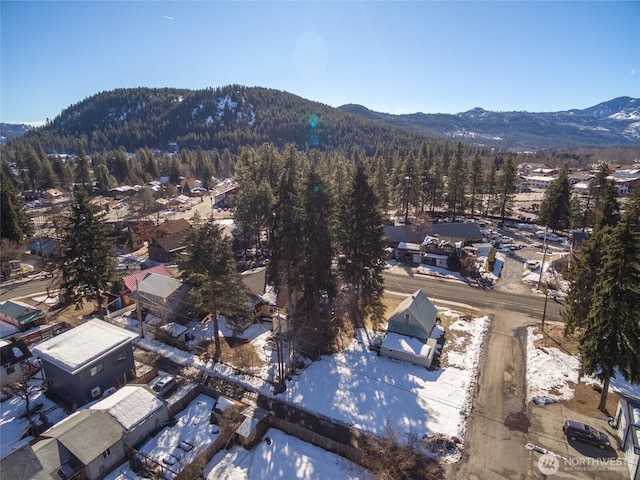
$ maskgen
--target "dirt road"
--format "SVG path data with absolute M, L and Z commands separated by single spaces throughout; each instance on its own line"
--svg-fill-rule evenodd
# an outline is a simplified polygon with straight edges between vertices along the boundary
M 525 449 L 530 422 L 527 414 L 525 377 L 526 345 L 526 325 L 532 324 L 536 320 L 521 314 L 502 311 L 488 312 L 494 315 L 485 346 L 481 367 L 478 390 L 472 413 L 468 421 L 463 459 L 451 468 L 449 478 L 458 480 L 525 479 L 535 478 L 534 468 L 529 451 Z

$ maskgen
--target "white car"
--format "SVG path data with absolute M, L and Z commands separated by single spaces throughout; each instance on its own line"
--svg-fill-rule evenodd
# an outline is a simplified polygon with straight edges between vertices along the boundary
M 563 240 L 563 237 L 561 237 L 554 233 L 541 231 L 542 232 L 536 232 L 537 238 L 540 239 L 545 239 L 548 241 L 558 242 Z

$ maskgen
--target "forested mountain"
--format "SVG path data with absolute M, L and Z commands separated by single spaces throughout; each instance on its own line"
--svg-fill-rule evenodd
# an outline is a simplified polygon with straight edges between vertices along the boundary
M 114 90 L 97 94 L 67 108 L 51 122 L 23 137 L 38 140 L 47 153 L 73 153 L 75 139 L 83 139 L 88 153 L 122 147 L 131 152 L 144 147 L 167 150 L 173 141 L 178 148 L 227 149 L 237 154 L 243 146 L 258 146 L 268 141 L 280 148 L 292 143 L 299 148 L 342 149 L 359 148 L 371 155 L 380 144 L 394 149 L 418 143 L 425 139 L 425 135 L 372 121 L 285 92 L 263 88 L 234 85 L 221 88 L 201 90 L 136 88 Z
M 9 140 L 20 137 L 29 131 L 33 128 L 28 125 L 22 124 L 0 123 L 0 144 L 4 144 Z
M 620 97 L 583 110 L 574 109 L 567 111 L 547 113 L 512 112 L 492 112 L 477 108 L 453 115 L 447 114 L 427 114 L 419 113 L 400 115 L 394 115 L 372 111 L 360 105 L 345 105 L 338 108 L 343 111 L 355 114 L 367 119 L 436 137 L 450 139 L 476 145 L 490 146 L 498 149 L 537 150 L 543 148 L 566 148 L 590 146 L 638 146 L 640 142 L 640 98 Z

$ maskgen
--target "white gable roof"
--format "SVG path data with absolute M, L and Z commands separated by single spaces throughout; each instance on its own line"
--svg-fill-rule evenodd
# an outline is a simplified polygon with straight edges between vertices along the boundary
M 164 407 L 164 403 L 153 393 L 143 386 L 136 386 L 130 385 L 124 387 L 102 400 L 92 405 L 89 409 L 96 410 L 106 410 L 113 417 L 128 431 L 129 431 L 149 417 L 158 410 Z
M 72 374 L 76 373 L 84 367 L 105 356 L 122 346 L 133 341 L 138 335 L 134 333 L 100 320 L 94 319 L 43 342 L 32 349 L 33 354 L 47 361 Z

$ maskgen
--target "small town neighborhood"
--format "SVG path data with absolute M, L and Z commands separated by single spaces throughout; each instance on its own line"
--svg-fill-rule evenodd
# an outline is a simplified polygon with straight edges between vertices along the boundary
M 443 217 L 422 231 L 399 216 L 384 227 L 387 251 L 385 299 L 385 324 L 358 328 L 341 351 L 312 360 L 295 358 L 287 339 L 292 337 L 284 306 L 267 281 L 268 252 L 235 251 L 252 318 L 218 318 L 217 329 L 231 353 L 223 362 L 214 362 L 204 346 L 213 337 L 213 318 L 193 318 L 188 285 L 181 281 L 174 261 L 184 250 L 193 221 L 211 213 L 222 228 L 231 233 L 237 185 L 222 181 L 212 193 L 188 184 L 189 196 L 181 194 L 157 207 L 164 219 L 155 225 L 136 222 L 125 228 L 117 259 L 123 287 L 117 292 L 104 291 L 101 313 L 91 303 L 80 313 L 71 306 L 59 310 L 59 294 L 48 286 L 19 298 L 1 299 L 0 322 L 3 386 L 23 381 L 11 394 L 3 393 L 0 422 L 1 473 L 8 478 L 118 479 L 171 478 L 369 478 L 361 466 L 359 445 L 369 436 L 383 436 L 397 431 L 402 438 L 417 438 L 428 455 L 443 464 L 441 476 L 455 476 L 455 465 L 464 457 L 467 435 L 489 342 L 488 335 L 495 317 L 460 298 L 456 301 L 437 299 L 426 286 L 414 291 L 409 279 L 444 282 L 452 287 L 491 291 L 504 290 L 544 299 L 543 323 L 530 317 L 525 334 L 526 410 L 532 418 L 560 409 L 558 426 L 569 416 L 606 428 L 610 444 L 605 461 L 615 459 L 605 478 L 640 478 L 640 386 L 627 383 L 619 376 L 611 381 L 611 418 L 571 412 L 575 394 L 602 389 L 596 378 L 580 378 L 580 357 L 545 332 L 559 329 L 559 316 L 544 324 L 548 301 L 559 306 L 567 293 L 561 266 L 585 237 L 581 233 L 553 237 L 535 222 L 538 205 L 558 171 L 548 166 L 526 166 L 519 176 L 516 217 L 506 222 L 489 218 L 454 221 Z M 7 285 L 46 281 L 53 273 L 43 268 L 59 246 L 42 223 L 39 237 L 28 246 L 32 261 L 14 264 Z M 536 462 L 540 455 L 555 456 L 570 466 L 579 458 L 590 458 L 590 451 L 549 440 L 549 434 L 517 425 L 530 441 L 514 447 L 531 453 L 529 471 L 537 474 Z M 127 196 L 145 187 L 115 187 L 108 198 L 92 199 L 114 219 L 128 218 Z M 640 185 L 640 169 L 618 170 L 610 177 L 622 196 Z M 27 203 L 35 212 L 68 203 L 68 197 L 57 189 Z M 472 277 L 448 269 L 451 253 L 460 252 L 475 265 Z M 574 189 L 589 189 L 588 176 L 578 173 L 570 178 Z M 157 188 L 164 179 L 145 188 Z

